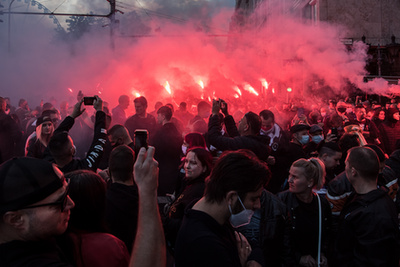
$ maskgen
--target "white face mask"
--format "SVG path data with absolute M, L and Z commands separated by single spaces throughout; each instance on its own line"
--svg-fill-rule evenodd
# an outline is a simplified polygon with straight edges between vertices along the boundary
M 185 156 L 187 152 L 187 146 L 183 145 L 182 146 L 182 151 Z
M 229 219 L 232 226 L 232 227 L 236 228 L 249 224 L 254 213 L 254 212 L 255 211 L 246 209 L 241 200 L 239 196 L 238 195 L 238 199 L 244 210 L 236 214 L 233 214 L 232 211 L 231 207 L 229 204 L 229 208 L 231 215 Z

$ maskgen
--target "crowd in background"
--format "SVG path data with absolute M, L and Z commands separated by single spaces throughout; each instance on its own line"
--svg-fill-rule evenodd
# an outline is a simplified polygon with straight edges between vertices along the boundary
M 262 163 L 268 171 L 268 180 L 264 185 L 248 219 L 230 218 L 230 224 L 248 240 L 245 246 L 252 249 L 246 253 L 234 252 L 225 256 L 240 260 L 243 266 L 368 266 L 399 266 L 399 233 L 400 193 L 398 189 L 400 173 L 400 128 L 399 115 L 400 101 L 395 98 L 384 104 L 368 101 L 331 99 L 320 105 L 305 106 L 302 102 L 278 104 L 272 107 L 247 110 L 219 99 L 211 102 L 199 101 L 193 111 L 186 102 L 176 104 L 156 102 L 153 111 L 144 96 L 133 99 L 121 94 L 116 107 L 108 107 L 105 100 L 95 95 L 93 104 L 85 106 L 83 94 L 79 94 L 76 103 L 61 102 L 59 106 L 44 102 L 34 109 L 30 109 L 27 100 L 20 99 L 17 107 L 13 107 L 8 98 L 0 97 L 0 164 L 16 157 L 31 157 L 55 163 L 69 181 L 67 193 L 75 204 L 71 212 L 67 233 L 57 238 L 57 246 L 63 251 L 66 261 L 77 266 L 128 266 L 138 229 L 139 195 L 132 169 L 139 151 L 137 131 L 146 130 L 148 145 L 155 148 L 154 158 L 158 163 L 158 178 L 157 199 L 164 235 L 158 237 L 166 242 L 166 266 L 192 266 L 188 255 L 186 239 L 181 232 L 190 230 L 186 215 L 199 216 L 190 212 L 191 208 L 206 209 L 212 188 L 207 182 L 220 158 L 226 158 L 226 151 L 237 151 Z M 373 176 L 365 165 L 372 161 L 371 156 L 376 155 L 379 165 L 373 196 L 364 197 L 373 189 L 363 192 L 367 183 L 360 184 L 354 167 L 362 178 Z M 229 213 L 233 216 L 249 209 L 244 199 L 238 198 Z M 343 217 L 358 209 L 357 205 L 373 207 L 366 217 Z M 376 223 L 382 229 L 366 229 L 369 238 L 360 241 L 358 232 Z M 128 107 L 134 104 L 135 115 L 127 116 Z M 352 248 L 364 245 L 369 248 L 351 253 Z M 356 147 L 368 148 L 367 152 L 357 152 Z M 369 180 L 368 189 L 375 185 Z M 351 227 L 361 223 L 356 230 Z M 378 206 L 369 205 L 380 201 Z M 218 262 L 214 254 L 213 261 Z

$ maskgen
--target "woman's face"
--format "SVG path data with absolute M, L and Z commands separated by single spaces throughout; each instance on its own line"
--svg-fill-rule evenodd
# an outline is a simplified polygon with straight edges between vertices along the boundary
M 289 185 L 289 191 L 296 194 L 306 192 L 307 190 L 311 190 L 313 185 L 311 180 L 308 180 L 304 174 L 304 168 L 291 166 L 289 173 L 289 177 L 288 181 Z
M 383 121 L 385 118 L 385 112 L 384 111 L 380 111 L 378 116 L 379 120 Z
M 52 133 L 53 129 L 53 123 L 48 121 L 44 122 L 42 124 L 42 135 L 47 135 Z
M 204 172 L 206 171 L 206 166 L 203 166 L 198 158 L 194 152 L 190 151 L 186 156 L 184 166 L 185 171 L 186 175 L 186 178 L 191 179 L 189 180 L 194 179 L 198 177 Z

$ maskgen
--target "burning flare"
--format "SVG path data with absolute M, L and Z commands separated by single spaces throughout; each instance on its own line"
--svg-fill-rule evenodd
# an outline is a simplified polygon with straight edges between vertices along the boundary
M 264 79 L 263 78 L 259 80 L 261 81 L 263 87 L 267 90 L 268 90 L 268 88 L 270 84 L 271 83 L 269 83 Z
M 238 96 L 242 96 L 242 93 L 240 89 L 236 86 L 234 86 L 234 90 L 238 93 Z
M 172 94 L 169 82 L 167 81 L 166 80 L 164 87 L 167 92 L 171 95 Z
M 257 96 L 260 94 L 254 89 L 254 88 L 247 84 L 244 86 L 244 88 L 245 90 Z
M 204 89 L 204 84 L 202 80 L 199 80 L 198 83 L 201 88 Z

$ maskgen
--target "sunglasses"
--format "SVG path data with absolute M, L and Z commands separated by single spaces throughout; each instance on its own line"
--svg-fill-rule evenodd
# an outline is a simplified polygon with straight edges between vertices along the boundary
M 49 206 L 57 206 L 60 208 L 61 212 L 64 212 L 66 207 L 68 203 L 68 198 L 69 186 L 67 186 L 66 189 L 65 193 L 56 201 L 54 202 L 41 204 L 29 206 L 21 209 L 27 209 L 40 207 Z

